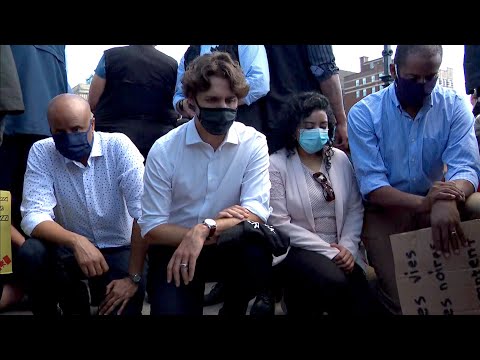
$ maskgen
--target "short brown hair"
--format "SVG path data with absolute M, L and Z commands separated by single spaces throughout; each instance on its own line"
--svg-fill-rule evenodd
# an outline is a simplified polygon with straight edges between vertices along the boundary
M 205 54 L 197 57 L 189 64 L 182 79 L 183 91 L 186 97 L 195 96 L 200 92 L 207 91 L 211 86 L 210 77 L 215 76 L 226 79 L 230 83 L 230 87 L 233 92 L 239 99 L 243 98 L 248 94 L 249 88 L 242 70 L 238 61 L 234 61 L 227 52 L 214 51 L 213 53 Z

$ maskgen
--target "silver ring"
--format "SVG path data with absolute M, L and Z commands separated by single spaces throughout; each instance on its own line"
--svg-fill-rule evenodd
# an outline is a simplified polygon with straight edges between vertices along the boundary
M 188 264 L 186 263 L 181 263 L 180 266 L 186 268 L 188 268 Z

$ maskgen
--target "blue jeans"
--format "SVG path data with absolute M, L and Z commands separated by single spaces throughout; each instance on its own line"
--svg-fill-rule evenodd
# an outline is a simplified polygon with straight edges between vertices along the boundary
M 26 288 L 32 303 L 32 310 L 35 315 L 57 315 L 57 305 L 59 303 L 64 315 L 90 315 L 90 305 L 98 306 L 105 297 L 106 287 L 112 280 L 121 279 L 127 277 L 130 251 L 130 246 L 100 249 L 109 267 L 107 272 L 99 276 L 87 278 L 80 268 L 71 250 L 30 237 L 19 250 L 17 259 L 19 266 L 19 275 Z M 145 281 L 143 277 L 134 296 L 129 301 L 124 309 L 122 315 L 141 315 L 145 292 Z M 83 280 L 88 280 L 90 295 L 86 285 Z

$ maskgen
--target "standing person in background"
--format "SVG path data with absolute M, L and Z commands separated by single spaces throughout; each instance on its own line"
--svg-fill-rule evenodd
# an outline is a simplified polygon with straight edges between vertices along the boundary
M 151 147 L 156 140 L 175 127 L 177 117 L 171 103 L 174 93 L 178 62 L 171 57 L 155 49 L 155 45 L 130 45 L 125 47 L 116 47 L 105 51 L 98 64 L 89 91 L 89 103 L 92 111 L 95 115 L 97 130 L 105 132 L 120 132 L 126 134 L 139 149 L 145 159 Z
M 51 136 L 50 130 L 46 114 L 49 101 L 57 95 L 68 92 L 68 86 L 65 55 L 65 45 L 10 45 L 15 62 L 22 93 L 25 110 L 22 115 L 6 115 L 3 143 L 0 149 L 0 163 L 2 167 L 2 172 L 0 178 L 0 189 L 10 191 L 12 198 L 12 225 L 19 230 L 21 218 L 20 207 L 22 197 L 24 177 L 29 151 L 33 143 L 44 138 Z
M 3 140 L 3 133 L 5 125 L 5 116 L 9 114 L 16 115 L 24 113 L 24 106 L 22 93 L 17 71 L 10 45 L 0 45 L 0 147 Z
M 473 94 L 477 90 L 476 94 L 479 95 L 480 83 L 480 45 L 464 45 L 464 64 L 465 86 L 467 94 Z
M 261 116 L 265 122 L 264 127 L 269 147 L 269 152 L 272 153 L 279 149 L 285 125 L 281 123 L 280 108 L 291 96 L 301 92 L 314 91 L 320 91 L 329 101 L 336 120 L 335 139 L 334 145 L 343 151 L 348 151 L 348 145 L 347 124 L 343 101 L 340 79 L 338 74 L 339 70 L 335 62 L 332 45 L 265 45 L 270 71 L 270 91 L 264 99 L 264 111 Z
M 268 92 L 270 88 L 270 77 L 267 57 L 264 45 L 190 45 L 180 61 L 178 69 L 175 95 L 173 99 L 173 105 L 177 112 L 185 118 L 191 119 L 195 115 L 193 109 L 185 105 L 186 101 L 181 82 L 186 68 L 198 56 L 215 51 L 221 51 L 229 53 L 233 60 L 238 61 L 243 71 L 250 89 L 248 93 L 243 99 L 239 99 L 239 106 L 237 112 L 237 121 L 241 122 L 248 126 L 252 126 L 258 131 L 263 132 L 262 121 L 259 109 L 260 101 Z
M 477 100 L 480 95 L 480 45 L 464 45 L 464 65 L 465 83 L 466 93 L 471 94 L 471 98 L 473 109 L 473 113 L 476 119 L 475 122 L 475 132 L 479 146 L 480 148 L 480 102 Z

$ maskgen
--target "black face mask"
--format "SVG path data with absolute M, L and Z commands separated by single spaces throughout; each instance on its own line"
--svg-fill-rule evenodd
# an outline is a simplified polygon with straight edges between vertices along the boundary
M 235 120 L 236 119 L 237 111 L 236 109 L 224 108 L 212 108 L 200 107 L 197 100 L 197 105 L 200 111 L 198 117 L 200 122 L 207 132 L 213 135 L 225 135 Z
M 397 78 L 395 81 L 395 91 L 398 99 L 400 103 L 404 106 L 411 106 L 416 108 L 420 108 L 423 104 L 425 98 L 431 94 L 439 77 L 435 76 L 430 80 L 424 83 L 419 83 L 413 79 L 406 79 L 399 76 L 398 72 L 398 68 L 396 68 L 397 74 L 396 72 Z

